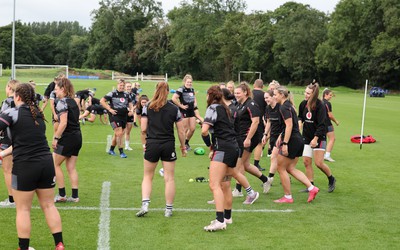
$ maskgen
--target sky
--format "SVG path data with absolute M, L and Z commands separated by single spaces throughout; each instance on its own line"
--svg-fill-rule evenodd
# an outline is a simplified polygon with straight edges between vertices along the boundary
M 13 11 L 14 1 L 15 1 L 15 19 L 24 22 L 40 22 L 63 21 L 78 21 L 82 27 L 90 28 L 92 22 L 91 17 L 91 12 L 99 7 L 99 2 L 100 0 L 0 0 L 0 26 L 3 26 L 12 23 L 13 19 Z M 286 0 L 244 0 L 247 4 L 247 12 L 249 13 L 254 10 L 263 11 L 271 10 L 272 11 L 286 2 L 289 2 Z M 317 9 L 326 13 L 332 13 L 339 0 L 293 0 L 296 2 L 309 5 L 313 8 Z M 174 8 L 175 7 L 179 7 L 181 0 L 157 0 L 161 2 L 165 13 Z

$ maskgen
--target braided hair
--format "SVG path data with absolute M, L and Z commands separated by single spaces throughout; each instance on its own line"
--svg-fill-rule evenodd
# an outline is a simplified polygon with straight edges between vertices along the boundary
M 37 105 L 36 101 L 35 92 L 32 86 L 28 83 L 22 83 L 17 86 L 15 92 L 15 96 L 19 96 L 20 97 L 22 102 L 29 106 L 34 122 L 35 120 L 35 125 L 40 125 L 37 121 L 37 117 L 38 115 L 37 111 L 39 111 L 39 113 L 42 118 L 42 119 L 46 121 L 45 117 L 43 113 L 39 108 Z

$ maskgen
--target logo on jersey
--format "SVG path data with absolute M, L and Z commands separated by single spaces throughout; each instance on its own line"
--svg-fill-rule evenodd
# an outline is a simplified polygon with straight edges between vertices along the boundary
M 51 185 L 51 186 L 55 186 L 56 184 L 56 176 L 53 177 L 53 181 Z
M 125 102 L 125 98 L 121 97 L 120 100 L 121 103 L 124 103 Z
M 306 117 L 308 120 L 311 120 L 312 116 L 312 113 L 311 112 L 307 112 Z
M 189 93 L 189 96 L 193 96 L 194 94 L 193 93 Z

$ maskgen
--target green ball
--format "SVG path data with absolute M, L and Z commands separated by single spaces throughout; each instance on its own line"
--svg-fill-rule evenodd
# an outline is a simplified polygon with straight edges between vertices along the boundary
M 205 150 L 201 147 L 198 147 L 194 149 L 194 154 L 199 155 L 204 155 L 205 154 Z

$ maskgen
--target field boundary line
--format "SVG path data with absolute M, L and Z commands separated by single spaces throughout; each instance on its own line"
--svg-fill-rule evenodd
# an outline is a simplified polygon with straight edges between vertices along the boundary
M 100 250 L 109 250 L 110 248 L 110 226 L 111 210 L 109 209 L 110 205 L 110 190 L 111 182 L 105 181 L 102 185 L 102 189 L 100 201 L 100 208 L 99 206 L 100 211 L 99 228 L 97 249 Z
M 129 208 L 117 208 L 107 207 L 109 208 L 93 207 L 71 206 L 72 207 L 66 206 L 59 207 L 58 205 L 57 209 L 60 210 L 85 210 L 90 211 L 88 210 L 100 211 L 104 210 L 111 211 L 138 211 L 141 209 L 140 207 L 136 208 L 135 207 Z M 291 213 L 296 211 L 292 209 L 285 209 L 281 210 L 277 209 L 254 209 L 252 210 L 248 209 L 232 209 L 233 212 L 244 213 Z M 174 208 L 173 211 L 186 212 L 215 212 L 214 208 L 207 209 L 191 208 Z M 149 208 L 149 211 L 165 211 L 165 208 Z M 34 206 L 36 207 L 31 207 L 37 209 L 42 209 L 38 206 Z

